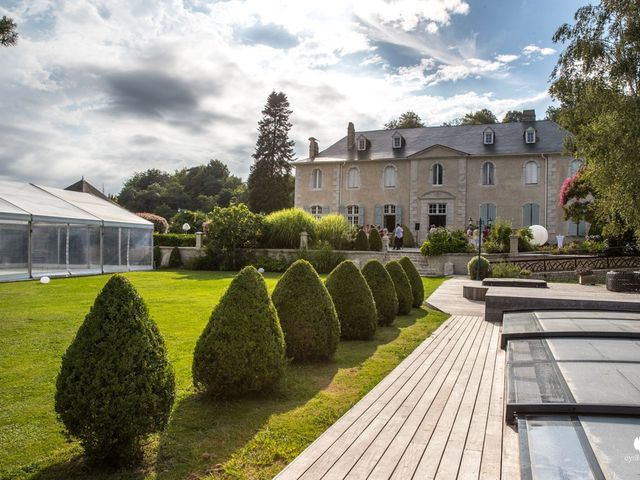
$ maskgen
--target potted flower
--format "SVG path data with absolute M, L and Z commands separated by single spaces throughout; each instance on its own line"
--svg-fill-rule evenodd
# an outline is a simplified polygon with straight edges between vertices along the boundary
M 582 285 L 595 285 L 595 275 L 592 269 L 588 267 L 580 267 L 576 269 L 576 273 L 579 278 L 579 283 Z

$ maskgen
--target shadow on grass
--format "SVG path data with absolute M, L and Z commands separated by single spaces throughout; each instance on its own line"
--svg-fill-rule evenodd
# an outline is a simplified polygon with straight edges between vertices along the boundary
M 168 428 L 159 437 L 158 443 L 147 448 L 146 463 L 138 469 L 111 471 L 99 470 L 87 465 L 81 455 L 67 461 L 56 464 L 39 471 L 33 478 L 39 480 L 67 479 L 72 480 L 89 478 L 97 480 L 139 480 L 155 473 L 158 480 L 197 478 L 208 475 L 218 476 L 224 472 L 223 465 L 250 443 L 257 433 L 264 429 L 272 416 L 287 413 L 305 404 L 320 392 L 328 390 L 336 374 L 340 369 L 357 370 L 383 346 L 395 340 L 404 329 L 415 324 L 417 319 L 425 315 L 425 310 L 414 309 L 410 315 L 399 316 L 391 326 L 380 327 L 372 341 L 341 341 L 333 361 L 321 363 L 290 363 L 285 370 L 285 376 L 273 389 L 250 397 L 226 400 L 213 400 L 197 394 L 188 395 L 176 403 Z

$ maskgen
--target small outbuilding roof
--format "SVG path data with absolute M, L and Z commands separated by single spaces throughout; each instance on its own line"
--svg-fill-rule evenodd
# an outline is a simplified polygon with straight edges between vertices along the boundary
M 128 226 L 140 228 L 153 228 L 153 224 L 124 209 L 113 203 L 88 193 L 77 192 L 27 183 L 0 181 L 0 219 L 42 222 L 51 222 L 92 224 L 110 226 Z

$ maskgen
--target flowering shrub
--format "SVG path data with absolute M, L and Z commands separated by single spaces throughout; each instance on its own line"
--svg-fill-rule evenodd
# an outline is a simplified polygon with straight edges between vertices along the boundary
M 154 225 L 154 232 L 162 234 L 167 233 L 169 226 L 167 221 L 164 217 L 154 214 L 146 212 L 139 212 L 135 214 L 144 219 L 153 223 Z

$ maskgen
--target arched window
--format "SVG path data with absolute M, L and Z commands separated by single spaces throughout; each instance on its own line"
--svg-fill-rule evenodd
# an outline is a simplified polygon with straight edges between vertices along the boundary
M 347 219 L 350 224 L 356 226 L 360 225 L 360 207 L 357 205 L 348 205 L 346 211 L 347 209 Z
M 539 216 L 540 208 L 537 203 L 528 203 L 522 206 L 523 217 L 522 226 L 524 227 L 528 227 L 532 225 L 540 225 L 540 220 Z
M 538 175 L 538 164 L 534 161 L 530 161 L 525 164 L 524 172 L 524 176 L 525 184 L 536 184 L 539 182 Z
M 576 175 L 584 163 L 580 160 L 575 159 L 570 163 L 569 174 L 570 177 Z
M 359 188 L 360 184 L 359 170 L 355 167 L 350 167 L 347 173 L 347 188 Z
M 311 206 L 310 211 L 310 213 L 315 217 L 313 218 L 319 219 L 323 214 L 323 207 L 319 205 L 318 205 Z
M 482 221 L 483 226 L 491 224 L 496 220 L 497 213 L 497 209 L 495 204 L 491 203 L 484 203 L 480 205 L 480 217 Z
M 383 176 L 384 178 L 384 187 L 387 188 L 391 188 L 396 187 L 396 169 L 395 167 L 390 165 L 390 166 L 385 167 Z
M 433 165 L 432 170 L 432 185 L 442 185 L 443 183 L 443 168 L 441 164 L 437 163 Z
M 536 143 L 536 132 L 534 128 L 533 127 L 529 127 L 525 132 L 525 141 L 527 144 L 531 144 Z
M 482 174 L 481 172 L 482 180 L 482 185 L 495 185 L 495 167 L 493 163 L 489 162 L 485 162 L 482 166 Z
M 317 190 L 323 189 L 322 188 L 322 172 L 321 170 L 316 168 L 312 172 L 312 189 Z

